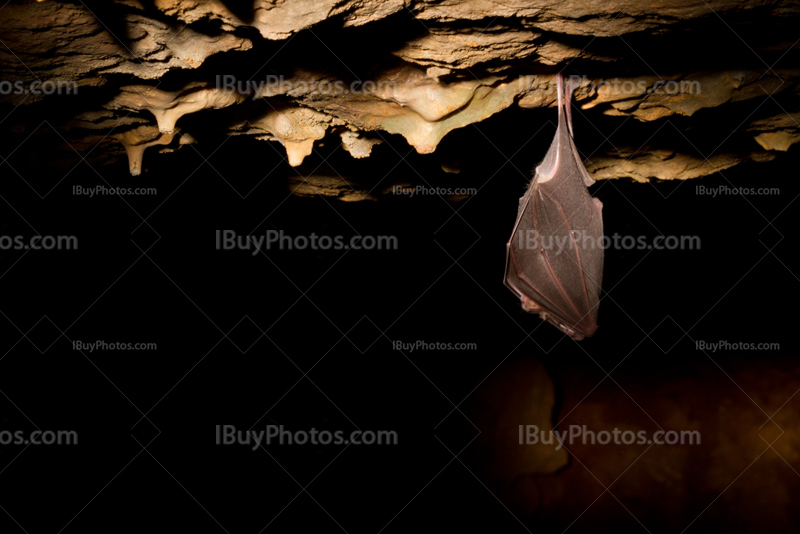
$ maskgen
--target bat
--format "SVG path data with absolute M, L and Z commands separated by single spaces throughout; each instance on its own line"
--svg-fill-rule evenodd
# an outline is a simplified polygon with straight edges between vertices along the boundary
M 507 247 L 504 283 L 520 300 L 524 311 L 539 314 L 540 318 L 549 322 L 574 339 L 579 340 L 595 335 L 604 259 L 602 211 L 602 202 L 591 196 L 587 188 L 594 183 L 583 165 L 573 140 L 570 102 L 572 90 L 570 84 L 565 88 L 560 72 L 557 77 L 558 123 L 556 134 L 542 162 L 534 169 L 533 178 L 519 203 L 517 218 Z

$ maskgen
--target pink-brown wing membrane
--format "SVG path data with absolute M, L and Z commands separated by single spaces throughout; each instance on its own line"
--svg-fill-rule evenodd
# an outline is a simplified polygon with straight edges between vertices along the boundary
M 597 316 L 604 257 L 602 245 L 603 229 L 601 212 L 586 188 L 592 181 L 580 160 L 569 130 L 569 125 L 559 89 L 559 122 L 557 133 L 543 162 L 536 169 L 534 178 L 520 203 L 517 221 L 507 248 L 505 284 L 535 311 L 573 337 L 578 338 L 593 336 L 597 327 Z

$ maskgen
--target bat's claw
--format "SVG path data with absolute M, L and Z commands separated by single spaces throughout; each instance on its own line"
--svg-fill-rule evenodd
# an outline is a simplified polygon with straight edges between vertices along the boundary
M 538 313 L 544 310 L 534 301 L 523 294 L 521 297 L 521 302 L 523 310 L 529 313 Z
M 577 341 L 585 339 L 584 335 L 560 322 L 543 308 L 531 299 L 524 295 L 521 295 L 521 301 L 523 310 L 529 313 L 538 313 L 541 320 L 551 323 L 573 339 Z
M 562 324 L 559 324 L 559 328 L 566 334 L 576 341 L 579 341 L 585 339 L 584 335 Z

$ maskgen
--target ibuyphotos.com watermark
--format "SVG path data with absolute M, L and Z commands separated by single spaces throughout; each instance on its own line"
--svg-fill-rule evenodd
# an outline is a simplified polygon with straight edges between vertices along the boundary
M 48 80 L 44 81 L 38 80 L 31 81 L 15 80 L 0 80 L 0 95 L 4 96 L 9 95 L 74 95 L 78 93 L 78 87 L 77 83 L 73 81 L 55 80 Z
M 477 343 L 462 343 L 440 342 L 427 342 L 422 340 L 418 340 L 410 342 L 406 342 L 397 340 L 392 341 L 392 349 L 404 352 L 425 351 L 452 351 L 477 350 Z
M 76 236 L 57 236 L 47 235 L 27 236 L 15 235 L 17 236 L 2 235 L 0 238 L 0 251 L 19 250 L 78 250 L 78 240 Z
M 69 431 L 61 430 L 55 431 L 49 430 L 43 431 L 39 430 L 29 431 L 24 431 L 20 430 L 16 431 L 2 430 L 0 433 L 0 445 L 78 445 L 78 435 L 76 431 Z
M 407 186 L 399 185 L 393 185 L 390 191 L 392 195 L 413 197 L 416 196 L 471 196 L 477 193 L 477 188 L 456 188 L 430 187 L 422 185 Z
M 342 80 L 335 80 L 323 79 L 315 80 L 287 78 L 281 75 L 268 75 L 262 80 L 241 80 L 232 75 L 216 75 L 216 91 L 229 94 L 233 93 L 250 96 L 254 99 L 286 93 L 307 94 L 312 92 L 329 96 L 334 96 L 364 94 L 392 92 L 398 85 L 394 80 L 357 80 L 348 83 Z
M 336 251 L 345 250 L 398 250 L 398 238 L 394 236 L 380 236 L 363 235 L 359 236 L 325 235 L 319 235 L 315 233 L 308 235 L 288 235 L 282 230 L 268 230 L 262 235 L 240 235 L 234 230 L 216 230 L 216 250 L 228 251 L 233 250 L 242 250 L 251 251 L 254 256 L 263 250 L 304 250 L 325 251 L 332 250 Z
M 215 445 L 231 445 L 248 446 L 255 450 L 262 446 L 277 445 L 281 446 L 294 445 L 334 446 L 347 445 L 398 445 L 398 433 L 394 431 L 388 431 L 356 430 L 348 432 L 340 430 L 319 430 L 315 428 L 308 430 L 288 430 L 282 425 L 266 425 L 266 430 L 237 430 L 236 425 L 215 425 Z
M 76 196 L 88 196 L 89 198 L 118 195 L 121 196 L 152 196 L 157 195 L 157 188 L 152 188 L 108 187 L 103 185 L 99 185 L 90 187 L 86 187 L 79 185 L 74 185 L 72 189 L 72 194 Z
M 714 342 L 701 341 L 695 341 L 696 350 L 715 352 L 718 351 L 780 351 L 780 344 L 776 342 L 768 343 L 736 342 L 730 342 L 726 340 L 722 340 Z
M 633 96 L 651 95 L 655 94 L 659 95 L 702 94 L 702 83 L 698 80 L 660 80 L 650 83 L 642 78 L 634 80 L 621 78 L 599 79 L 591 79 L 586 76 L 570 75 L 569 79 L 574 86 L 588 87 L 593 91 L 598 91 L 604 87 L 608 87 L 610 92 L 614 94 Z M 527 91 L 529 93 L 540 93 L 550 95 L 556 95 L 557 87 L 551 78 L 544 78 L 540 80 L 538 76 L 534 75 L 534 79 Z M 526 78 L 531 75 L 521 75 Z
M 570 234 L 558 236 L 540 234 L 537 230 L 532 229 L 518 232 L 518 249 L 555 251 L 557 255 L 565 251 L 573 253 L 576 247 L 583 250 L 601 249 L 628 250 L 699 250 L 701 246 L 701 240 L 699 236 L 662 236 L 638 236 L 614 234 L 596 237 L 585 231 L 574 231 Z
M 72 343 L 73 350 L 92 352 L 109 351 L 152 351 L 157 350 L 157 343 L 140 343 L 118 342 L 107 342 L 103 340 L 99 340 L 91 342 L 86 342 L 75 339 Z
M 763 188 L 741 187 L 733 187 L 725 185 L 715 186 L 697 185 L 694 192 L 698 195 L 715 197 L 720 196 L 740 195 L 751 196 L 763 196 L 780 195 L 780 189 L 776 187 Z
M 586 425 L 571 425 L 565 431 L 540 429 L 537 425 L 519 425 L 519 445 L 556 445 L 555 450 L 560 450 L 565 444 L 569 446 L 578 443 L 585 445 L 701 445 L 701 435 L 699 431 L 693 430 L 659 430 L 651 433 L 644 430 L 636 431 L 615 429 L 597 431 L 589 430 Z

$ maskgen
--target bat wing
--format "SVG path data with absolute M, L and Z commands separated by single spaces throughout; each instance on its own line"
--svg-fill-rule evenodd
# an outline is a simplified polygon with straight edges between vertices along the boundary
M 536 168 L 533 180 L 520 202 L 516 223 L 507 247 L 505 283 L 521 300 L 524 310 L 536 313 L 576 339 L 593 336 L 597 327 L 597 317 L 604 258 L 601 204 L 589 194 L 586 185 L 593 183 L 579 157 L 570 132 L 569 122 L 561 99 L 561 81 L 559 76 L 559 123 L 556 135 L 542 163 Z

